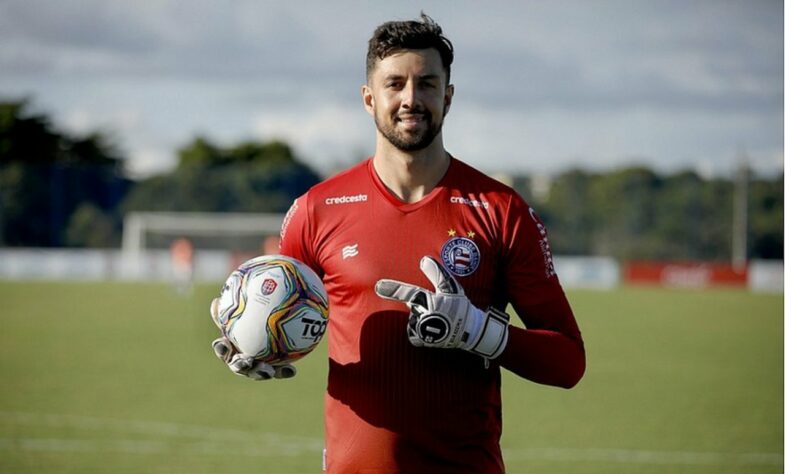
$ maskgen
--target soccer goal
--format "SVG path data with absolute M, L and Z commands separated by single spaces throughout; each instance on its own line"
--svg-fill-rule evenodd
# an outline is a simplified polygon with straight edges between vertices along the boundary
M 167 212 L 132 212 L 125 216 L 122 241 L 123 254 L 131 258 L 147 250 L 159 250 L 168 249 L 176 239 L 188 239 L 196 250 L 221 250 L 233 252 L 244 252 L 259 253 L 264 247 L 266 241 L 279 235 L 280 229 L 284 214 L 270 213 L 189 213 Z

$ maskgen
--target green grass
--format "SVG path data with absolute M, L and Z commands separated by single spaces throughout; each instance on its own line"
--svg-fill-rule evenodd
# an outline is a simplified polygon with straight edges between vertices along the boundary
M 322 399 L 325 386 L 326 344 L 298 364 L 299 374 L 295 379 L 256 384 L 231 374 L 211 353 L 209 344 L 216 334 L 205 308 L 219 285 L 201 286 L 192 297 L 179 297 L 165 285 L 3 282 L 0 287 L 0 472 L 234 473 L 245 472 L 286 473 L 319 472 L 321 464 Z M 694 291 L 629 288 L 606 292 L 572 291 L 569 295 L 587 343 L 588 371 L 579 386 L 570 391 L 537 385 L 504 373 L 504 447 L 508 473 L 766 473 L 783 472 L 783 297 L 728 290 Z

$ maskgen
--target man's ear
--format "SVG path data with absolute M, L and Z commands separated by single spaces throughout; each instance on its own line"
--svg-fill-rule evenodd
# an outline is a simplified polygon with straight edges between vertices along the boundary
M 446 116 L 451 106 L 454 93 L 454 85 L 450 84 L 447 87 L 445 91 L 444 104 L 444 116 Z
M 375 102 L 371 88 L 367 85 L 363 85 L 361 88 L 361 94 L 364 106 L 367 112 L 372 116 L 374 115 Z

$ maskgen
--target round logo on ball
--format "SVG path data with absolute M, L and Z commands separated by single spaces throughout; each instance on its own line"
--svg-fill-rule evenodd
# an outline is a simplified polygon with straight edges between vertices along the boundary
M 266 296 L 269 295 L 274 292 L 277 287 L 277 285 L 276 281 L 270 278 L 266 278 L 268 279 L 265 279 L 262 285 L 262 294 Z
M 479 249 L 475 242 L 465 237 L 454 237 L 446 242 L 441 250 L 441 258 L 444 265 L 448 268 L 450 272 L 457 276 L 466 276 L 471 274 L 479 267 L 480 257 Z

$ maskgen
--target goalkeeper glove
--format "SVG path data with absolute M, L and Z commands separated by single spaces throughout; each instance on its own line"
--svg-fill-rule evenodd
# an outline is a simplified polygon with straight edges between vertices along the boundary
M 475 307 L 465 295 L 463 289 L 454 277 L 433 258 L 426 256 L 420 260 L 420 269 L 434 286 L 435 292 L 413 285 L 393 280 L 383 279 L 376 282 L 375 291 L 379 297 L 406 303 L 410 310 L 407 332 L 410 342 L 416 346 L 442 348 L 459 348 L 483 357 L 487 360 L 497 358 L 506 346 L 508 338 L 509 315 L 492 307 L 485 311 Z
M 293 377 L 296 373 L 296 368 L 290 364 L 279 364 L 273 365 L 260 361 L 256 361 L 253 357 L 240 353 L 226 337 L 222 336 L 212 342 L 213 351 L 219 359 L 225 362 L 231 371 L 238 375 L 247 377 L 253 380 L 268 380 L 272 378 L 284 379 Z M 223 332 L 224 329 L 219 322 L 218 313 L 218 300 L 217 298 L 212 301 L 210 309 L 211 315 L 213 320 Z

